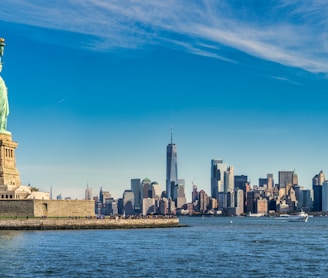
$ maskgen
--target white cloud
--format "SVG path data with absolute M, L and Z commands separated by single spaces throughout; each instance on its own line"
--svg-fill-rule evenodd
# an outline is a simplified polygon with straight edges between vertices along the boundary
M 152 44 L 163 44 L 169 47 L 179 48 L 194 54 L 230 61 L 234 60 L 222 52 L 222 47 L 236 49 L 240 51 L 259 58 L 303 69 L 312 72 L 328 73 L 328 41 L 327 36 L 328 22 L 327 17 L 328 3 L 322 0 L 303 2 L 291 0 L 287 1 L 271 1 L 259 2 L 258 6 L 251 6 L 252 2 L 234 7 L 231 1 L 160 1 L 128 0 L 124 1 L 116 0 L 109 1 L 101 0 L 78 0 L 54 1 L 2 0 L 0 14 L 0 18 L 5 21 L 90 35 L 95 39 L 88 43 L 90 47 L 100 50 L 106 50 L 114 48 L 137 48 Z

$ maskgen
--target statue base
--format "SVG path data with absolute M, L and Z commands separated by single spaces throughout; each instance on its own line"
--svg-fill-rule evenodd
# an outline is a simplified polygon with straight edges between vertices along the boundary
M 16 187 L 20 187 L 20 176 L 18 171 L 16 167 L 16 163 L 15 150 L 19 144 L 13 141 L 12 138 L 11 133 L 7 131 L 5 132 L 1 131 L 0 134 L 0 185 L 8 185 Z

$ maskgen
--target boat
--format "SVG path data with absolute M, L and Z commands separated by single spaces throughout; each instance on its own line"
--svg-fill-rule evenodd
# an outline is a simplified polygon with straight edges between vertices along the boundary
M 248 212 L 250 213 L 246 216 L 253 217 L 261 217 L 265 216 L 264 213 L 256 213 Z
M 309 215 L 303 211 L 300 212 L 296 214 L 291 215 L 287 214 L 282 214 L 280 215 L 280 219 L 285 219 L 290 222 L 307 222 L 309 217 Z

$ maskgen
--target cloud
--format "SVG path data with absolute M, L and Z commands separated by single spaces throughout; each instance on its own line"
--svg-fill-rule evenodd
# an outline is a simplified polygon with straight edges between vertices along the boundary
M 61 104 L 65 102 L 65 99 L 61 99 L 56 102 L 57 105 Z
M 128 0 L 124 1 L 116 0 L 109 1 L 99 0 L 71 0 L 63 1 L 59 4 L 55 1 L 2 0 L 0 14 L 0 18 L 4 21 L 83 34 L 93 38 L 84 42 L 84 46 L 97 50 L 105 51 L 117 48 L 128 48 L 133 49 L 151 45 L 163 45 L 167 47 L 176 48 L 198 55 L 235 62 L 227 50 L 237 50 L 252 56 L 289 66 L 296 67 L 315 73 L 328 73 L 328 21 L 327 17 L 328 9 L 328 3 L 323 0 L 305 2 L 293 0 L 279 1 L 248 1 L 244 2 L 236 1 L 175 1 L 171 0 L 161 1 Z

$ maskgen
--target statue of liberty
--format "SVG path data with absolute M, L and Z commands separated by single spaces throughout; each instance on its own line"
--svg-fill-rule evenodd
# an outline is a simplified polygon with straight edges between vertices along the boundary
M 10 133 L 6 130 L 7 128 L 7 119 L 9 112 L 9 105 L 8 101 L 7 88 L 4 81 L 0 75 L 0 133 Z M 2 57 L 4 53 L 5 40 L 2 38 L 0 38 L 0 73 L 2 70 Z

